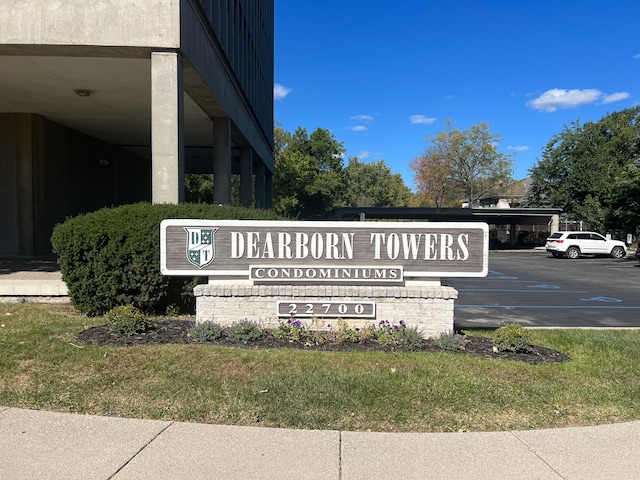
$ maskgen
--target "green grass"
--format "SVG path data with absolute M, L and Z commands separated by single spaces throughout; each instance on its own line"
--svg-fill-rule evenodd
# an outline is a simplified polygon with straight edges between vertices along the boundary
M 640 419 L 640 331 L 597 330 L 533 330 L 533 343 L 562 351 L 573 358 L 569 363 L 537 365 L 443 353 L 320 352 L 240 349 L 202 345 L 172 345 L 137 347 L 100 347 L 81 345 L 73 337 L 86 326 L 103 324 L 105 319 L 80 317 L 69 306 L 0 304 L 0 405 L 115 416 L 212 423 L 319 429 L 431 432 L 450 431 L 482 431 L 587 425 Z M 471 334 L 492 335 L 492 331 L 475 331 Z

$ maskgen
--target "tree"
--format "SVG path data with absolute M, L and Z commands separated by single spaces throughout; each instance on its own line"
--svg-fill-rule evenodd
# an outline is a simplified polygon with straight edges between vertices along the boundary
M 363 162 L 353 156 L 345 169 L 345 184 L 343 202 L 346 206 L 375 207 L 399 207 L 408 205 L 412 195 L 411 190 L 405 185 L 401 175 L 392 173 L 391 169 L 386 164 L 384 160 L 368 163 Z
M 277 125 L 274 131 L 275 148 L 274 153 L 275 164 L 274 171 L 274 208 L 276 212 L 292 217 L 309 218 L 319 215 L 324 215 L 333 208 L 341 205 L 344 170 L 343 161 L 345 150 L 342 142 L 338 142 L 328 130 L 318 128 L 308 136 L 306 129 L 298 127 L 293 134 L 287 132 Z
M 447 130 L 427 137 L 428 146 L 424 154 L 413 161 L 410 166 L 415 173 L 414 179 L 419 195 L 427 202 L 440 206 L 466 201 L 470 207 L 476 206 L 481 198 L 492 192 L 508 188 L 512 180 L 512 156 L 497 152 L 496 147 L 502 139 L 499 135 L 491 132 L 488 124 L 481 122 L 473 126 L 468 130 L 457 130 L 451 120 L 446 120 Z
M 640 106 L 607 115 L 597 122 L 587 122 L 583 125 L 576 121 L 552 138 L 545 147 L 541 158 L 530 170 L 532 181 L 531 187 L 525 201 L 525 206 L 561 208 L 570 219 L 588 221 L 590 229 L 601 230 L 606 226 L 606 218 L 613 219 L 610 212 L 614 185 L 623 178 L 623 170 L 640 155 Z
M 426 152 L 421 156 L 413 160 L 410 164 L 410 168 L 415 172 L 414 177 L 414 182 L 417 187 L 417 196 L 421 204 L 438 208 L 447 207 L 460 206 L 462 194 L 453 184 L 450 180 L 453 175 L 452 167 L 446 160 L 445 156 L 434 149 Z
M 611 197 L 611 205 L 607 217 L 607 225 L 615 230 L 616 228 L 628 233 L 640 234 L 640 159 L 636 159 L 628 164 L 626 168 L 612 188 Z

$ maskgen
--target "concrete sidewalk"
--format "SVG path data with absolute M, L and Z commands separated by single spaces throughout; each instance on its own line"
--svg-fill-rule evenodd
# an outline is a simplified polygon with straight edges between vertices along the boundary
M 492 479 L 615 479 L 640 479 L 640 457 L 637 452 L 640 441 L 640 422 L 582 428 L 482 433 L 381 433 L 297 430 L 194 424 L 147 420 L 114 418 L 0 407 L 0 478 L 4 480 L 173 479 L 243 479 L 329 479 L 333 480 L 380 479 Z

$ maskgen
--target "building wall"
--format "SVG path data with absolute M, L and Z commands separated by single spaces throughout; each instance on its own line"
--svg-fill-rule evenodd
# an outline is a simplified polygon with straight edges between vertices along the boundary
M 0 218 L 0 224 L 3 234 L 0 238 L 0 256 L 39 255 L 51 252 L 50 237 L 54 226 L 69 217 L 104 207 L 150 200 L 150 162 L 131 153 L 48 120 L 41 116 L 30 114 L 0 114 L 0 198 L 6 208 Z
M 257 0 L 198 0 L 215 36 L 250 104 L 263 131 L 268 132 L 273 130 L 273 74 L 274 54 L 273 49 L 274 31 L 273 23 L 274 11 L 273 1 Z M 271 135 L 270 142 L 273 148 L 273 140 Z
M 4 15 L 10 15 L 12 21 L 0 21 L 0 43 L 19 45 L 58 45 L 146 47 L 178 48 L 180 40 L 179 21 L 180 0 L 119 0 L 101 1 L 79 0 L 42 0 L 13 2 L 10 8 L 2 8 Z
M 5 254 L 14 254 L 18 251 L 17 194 L 17 169 L 16 132 L 14 115 L 0 115 L 0 204 L 4 213 L 0 213 L 0 233 L 0 255 Z

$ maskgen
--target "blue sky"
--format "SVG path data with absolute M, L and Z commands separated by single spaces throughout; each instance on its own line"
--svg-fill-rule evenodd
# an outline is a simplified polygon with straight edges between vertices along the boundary
M 274 118 L 285 130 L 325 128 L 345 145 L 347 158 L 357 157 L 364 161 L 384 160 L 394 173 L 401 173 L 408 187 L 413 187 L 413 175 L 408 164 L 425 151 L 427 136 L 445 130 L 445 119 L 450 118 L 460 130 L 483 121 L 490 124 L 491 131 L 504 137 L 497 150 L 503 153 L 515 153 L 514 178 L 525 179 L 550 139 L 573 122 L 597 121 L 607 114 L 640 104 L 640 0 L 497 0 L 493 1 L 443 0 L 275 0 L 275 33 Z

